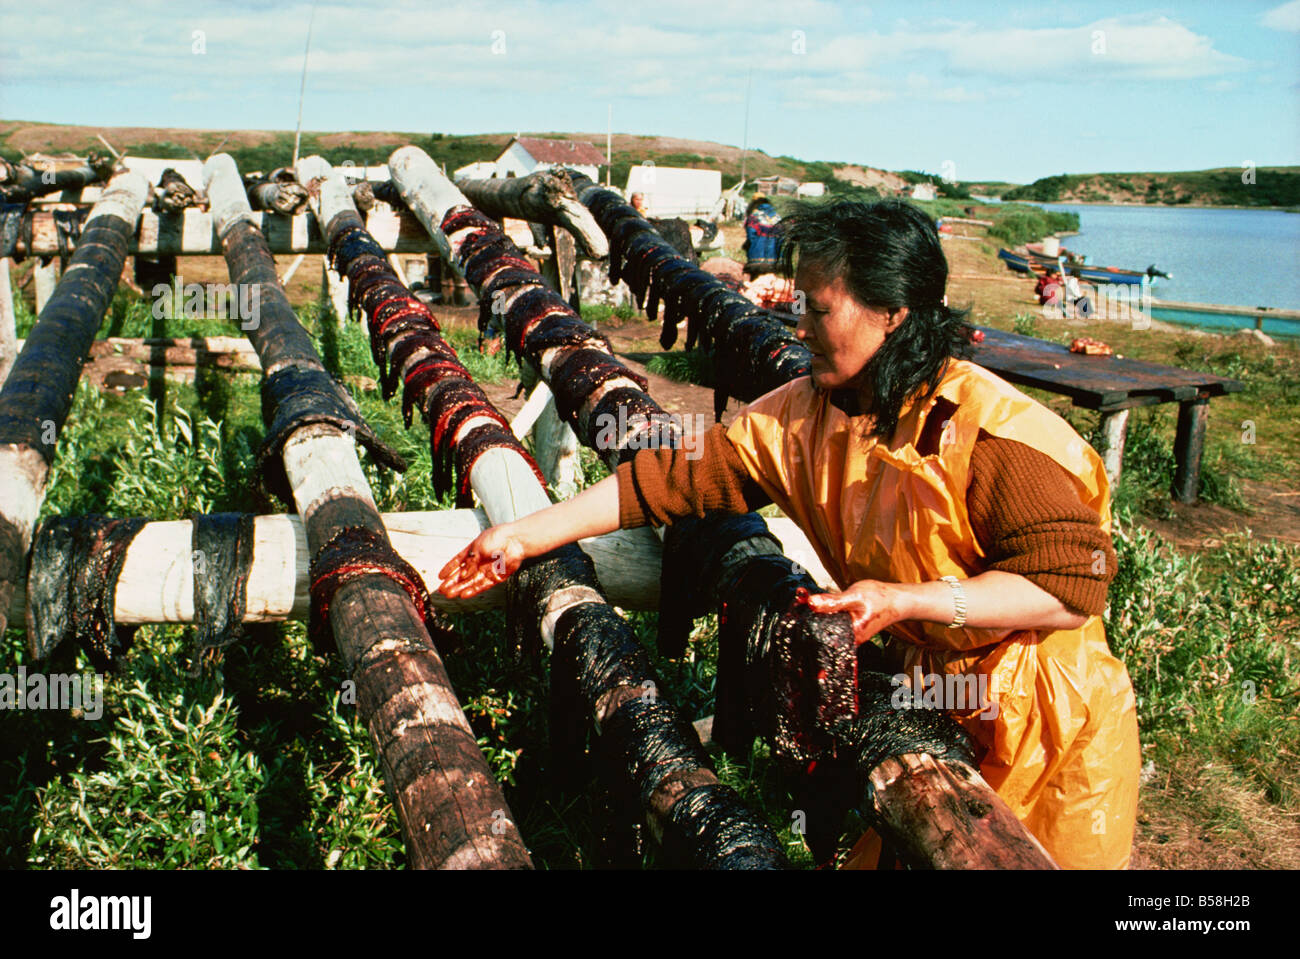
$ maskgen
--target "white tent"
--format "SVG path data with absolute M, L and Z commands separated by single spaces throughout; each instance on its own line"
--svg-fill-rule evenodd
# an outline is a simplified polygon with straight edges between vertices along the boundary
M 464 178 L 471 179 L 489 179 L 499 176 L 498 165 L 493 161 L 476 161 L 455 169 L 452 176 L 453 181 Z
M 640 191 L 646 199 L 646 213 L 656 217 L 697 217 L 711 215 L 721 196 L 721 171 L 665 167 L 648 164 L 632 167 L 629 173 L 627 196 Z
M 141 174 L 153 185 L 158 185 L 162 172 L 169 168 L 173 169 L 186 180 L 189 185 L 197 190 L 202 190 L 202 161 L 195 159 L 161 159 L 124 155 L 121 161 L 130 171 Z

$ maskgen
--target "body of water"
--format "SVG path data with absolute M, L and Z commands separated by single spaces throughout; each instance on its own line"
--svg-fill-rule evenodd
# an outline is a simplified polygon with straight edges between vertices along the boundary
M 1151 290 L 1156 299 L 1239 306 L 1300 309 L 1300 214 L 1269 210 L 1191 209 L 1185 207 L 1037 204 L 1045 208 L 1079 213 L 1081 234 L 1062 239 L 1064 247 L 1087 256 L 1087 263 L 1143 271 L 1151 264 L 1172 275 L 1172 279 L 1157 279 Z M 1253 325 L 1252 318 L 1223 317 L 1235 326 Z

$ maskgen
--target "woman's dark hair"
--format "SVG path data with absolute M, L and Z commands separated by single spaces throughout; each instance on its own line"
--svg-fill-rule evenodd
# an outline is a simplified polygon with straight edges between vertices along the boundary
M 812 264 L 829 277 L 842 277 L 850 294 L 862 305 L 880 309 L 909 308 L 906 320 L 890 333 L 862 372 L 868 393 L 864 412 L 874 418 L 871 434 L 888 439 L 896 428 L 902 404 L 919 391 L 921 401 L 934 394 L 949 359 L 969 356 L 972 328 L 966 323 L 967 313 L 943 305 L 948 267 L 933 220 L 920 209 L 902 200 L 887 199 L 871 203 L 844 200 L 802 204 L 786 219 L 781 261 L 784 274 L 793 277 L 795 260 Z

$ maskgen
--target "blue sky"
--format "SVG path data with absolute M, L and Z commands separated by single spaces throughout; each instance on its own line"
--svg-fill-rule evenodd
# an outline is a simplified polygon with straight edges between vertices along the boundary
M 925 170 L 965 179 L 1027 180 L 1062 172 L 1201 169 L 1206 167 L 1300 163 L 1300 0 L 1281 4 L 1216 0 L 1152 6 L 1102 2 L 967 2 L 847 3 L 747 0 L 436 3 L 319 0 L 302 125 L 311 130 L 402 130 L 455 133 L 559 130 L 603 133 L 610 105 L 615 131 L 743 143 L 746 76 L 752 70 L 748 143 L 771 154 Z M 290 129 L 294 126 L 310 2 L 143 0 L 117 6 L 71 0 L 53 4 L 0 0 L 0 118 L 111 126 Z

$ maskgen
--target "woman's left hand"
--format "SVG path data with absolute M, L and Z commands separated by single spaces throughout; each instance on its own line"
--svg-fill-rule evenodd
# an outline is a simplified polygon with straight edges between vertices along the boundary
M 909 618 L 906 592 L 896 584 L 869 580 L 864 580 L 855 583 L 842 592 L 830 592 L 811 595 L 808 600 L 809 607 L 816 613 L 829 613 L 846 612 L 851 614 L 856 643 L 861 644 L 898 621 Z

